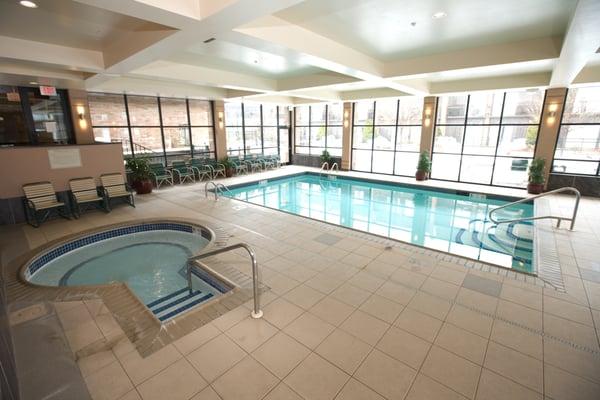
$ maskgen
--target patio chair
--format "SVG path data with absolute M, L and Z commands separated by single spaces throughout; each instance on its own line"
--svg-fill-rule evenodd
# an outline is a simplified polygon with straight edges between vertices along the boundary
M 246 174 L 248 173 L 248 169 L 247 165 L 243 160 L 238 157 L 230 157 L 231 162 L 234 166 L 236 174 Z
M 108 174 L 102 174 L 100 177 L 102 189 L 107 200 L 107 206 L 110 211 L 110 201 L 114 199 L 123 199 L 127 203 L 133 207 L 135 207 L 133 192 L 129 186 L 125 181 L 123 175 L 120 173 L 110 173 Z
M 151 163 L 150 165 L 151 173 L 155 181 L 156 188 L 158 189 L 162 184 L 167 183 L 172 186 L 174 183 L 173 176 L 172 172 L 168 169 L 161 163 Z
M 45 181 L 43 182 L 30 183 L 22 186 L 23 191 L 25 195 L 23 201 L 27 222 L 34 227 L 39 227 L 40 224 L 49 218 L 54 212 L 65 218 L 70 219 L 70 214 L 67 205 L 59 200 L 53 186 L 50 182 Z
M 218 176 L 222 176 L 224 178 L 226 177 L 226 173 L 225 166 L 222 164 L 214 160 L 210 159 L 209 158 L 206 162 L 212 169 L 213 174 L 212 178 L 214 179 L 218 177 Z
M 72 206 L 73 214 L 76 218 L 79 218 L 83 210 L 89 207 L 95 207 L 109 213 L 108 199 L 103 191 L 97 188 L 95 181 L 92 177 L 85 177 L 83 178 L 77 178 L 69 180 L 71 205 Z
M 245 159 L 246 164 L 247 162 L 248 167 L 251 172 L 262 171 L 264 167 L 264 165 L 255 155 L 249 159 Z
M 193 170 L 183 161 L 173 161 L 171 171 L 173 175 L 178 177 L 179 183 L 183 183 L 186 181 L 195 182 L 195 174 Z
M 190 167 L 196 176 L 200 181 L 204 178 L 212 179 L 213 171 L 212 167 L 206 164 L 205 160 L 202 159 L 192 158 Z

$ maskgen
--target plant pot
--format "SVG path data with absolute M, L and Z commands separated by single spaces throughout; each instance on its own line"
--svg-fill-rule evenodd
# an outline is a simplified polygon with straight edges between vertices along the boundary
M 228 178 L 233 176 L 235 172 L 233 168 L 226 168 L 225 173 Z
M 153 188 L 153 184 L 151 180 L 149 179 L 144 179 L 146 180 L 141 180 L 133 182 L 133 186 L 136 191 L 137 194 L 147 194 L 152 192 Z
M 415 175 L 417 181 L 423 181 L 427 179 L 427 172 L 423 171 L 417 171 Z
M 527 188 L 528 193 L 531 194 L 540 194 L 542 193 L 544 188 L 544 184 L 530 183 L 528 183 Z

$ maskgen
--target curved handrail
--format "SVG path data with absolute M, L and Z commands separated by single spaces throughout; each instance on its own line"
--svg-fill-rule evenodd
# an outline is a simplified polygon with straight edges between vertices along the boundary
M 334 171 L 334 170 L 339 172 L 339 166 L 337 162 L 334 162 L 332 165 L 330 170 L 333 171 Z
M 225 185 L 221 183 L 216 183 L 213 181 L 207 181 L 205 185 L 205 197 L 208 197 L 208 187 L 211 183 L 214 187 L 215 201 L 219 199 L 218 198 L 219 189 L 221 189 L 221 194 L 224 190 L 230 193 L 231 193 L 230 189 Z
M 329 169 L 329 163 L 327 162 L 323 162 L 323 164 L 322 164 L 320 169 L 321 171 L 325 171 L 325 170 Z
M 557 228 L 560 227 L 562 220 L 572 221 L 569 230 L 573 230 L 581 196 L 580 192 L 575 187 L 564 187 L 526 198 L 500 206 L 489 211 L 488 215 L 488 219 L 497 225 L 499 224 L 517 222 L 532 220 L 549 219 L 557 219 Z M 493 218 L 493 213 L 501 209 L 514 205 L 530 201 L 534 199 L 557 193 L 565 192 L 567 191 L 575 193 L 576 199 L 572 217 L 570 218 L 548 215 L 549 216 L 528 217 L 509 220 L 497 220 Z
M 258 266 L 254 250 L 246 243 L 239 243 L 232 245 L 207 252 L 188 258 L 187 269 L 187 274 L 188 288 L 192 291 L 192 268 L 195 266 L 192 261 L 195 261 L 222 253 L 241 248 L 245 249 L 248 253 L 251 259 L 252 263 L 253 298 L 254 307 L 251 316 L 256 319 L 262 317 L 263 313 L 260 309 L 260 302 L 258 286 Z

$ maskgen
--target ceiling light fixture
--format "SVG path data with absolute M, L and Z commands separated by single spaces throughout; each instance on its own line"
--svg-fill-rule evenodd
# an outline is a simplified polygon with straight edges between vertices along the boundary
M 28 8 L 36 8 L 38 7 L 36 3 L 32 2 L 32 1 L 23 0 L 19 2 L 20 4 L 21 5 Z
M 31 85 L 38 85 L 38 82 L 32 81 L 28 83 Z
M 442 11 L 441 11 L 434 13 L 432 16 L 433 19 L 439 19 L 443 18 L 447 16 L 446 12 Z

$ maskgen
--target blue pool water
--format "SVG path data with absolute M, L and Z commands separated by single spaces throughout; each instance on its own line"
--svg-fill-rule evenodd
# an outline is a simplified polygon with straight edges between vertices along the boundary
M 490 199 L 480 195 L 458 194 L 342 177 L 306 173 L 298 175 L 232 187 L 226 196 L 271 208 L 399 240 L 425 247 L 439 250 L 526 272 L 533 272 L 533 236 L 531 223 L 503 224 L 496 226 L 486 219 L 490 210 L 513 200 Z M 510 219 L 533 216 L 533 204 L 519 204 L 497 212 L 498 219 Z

